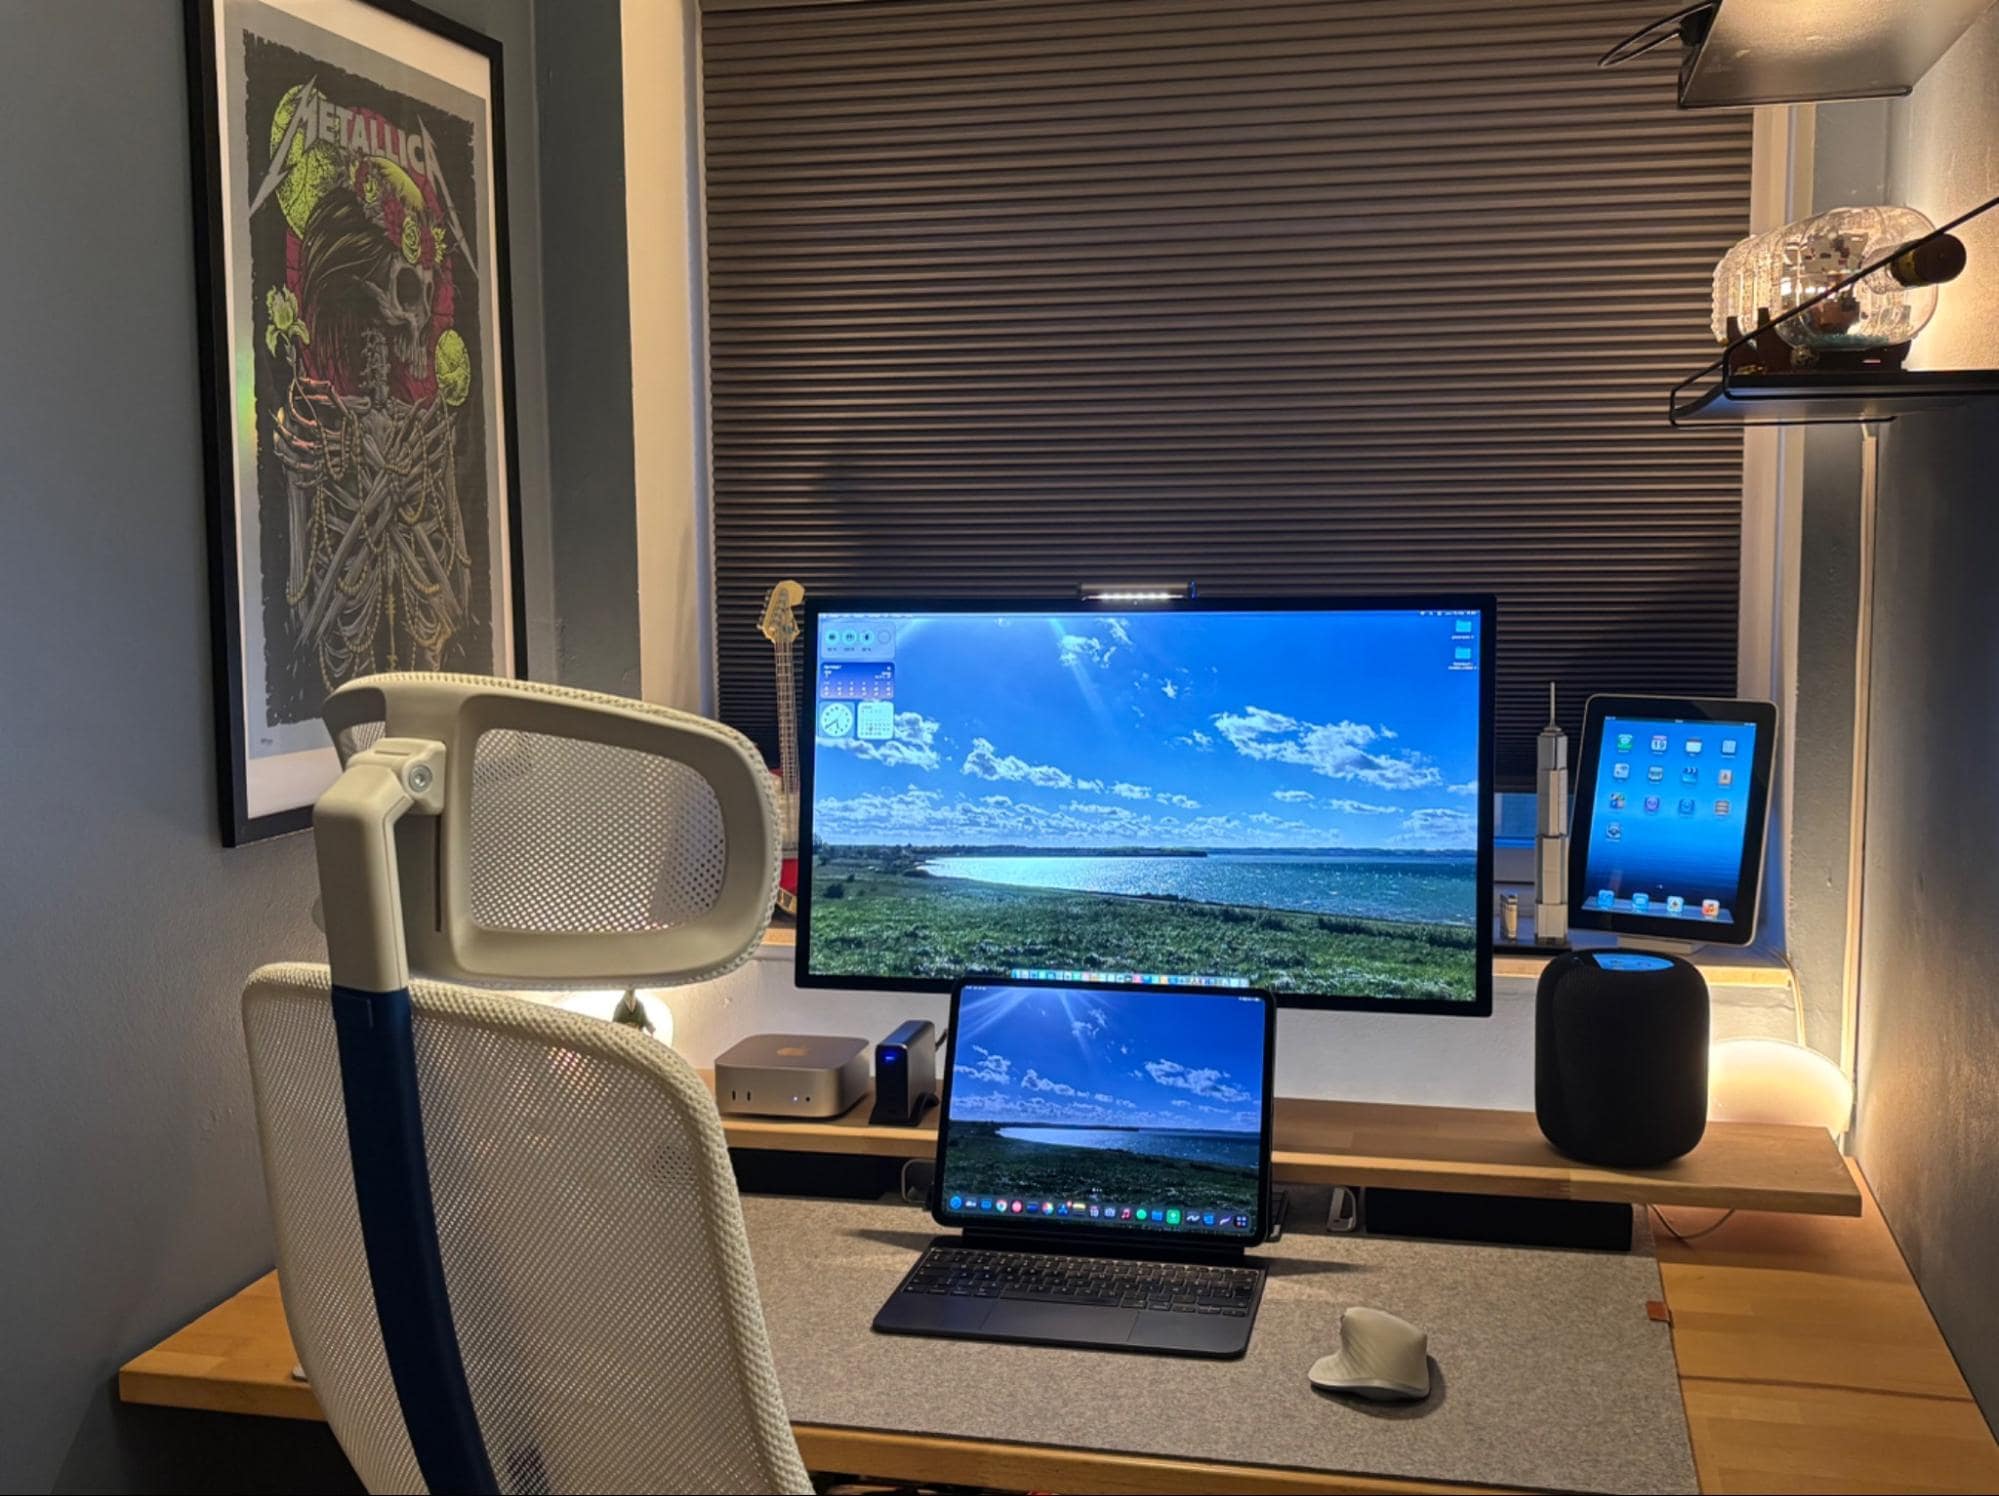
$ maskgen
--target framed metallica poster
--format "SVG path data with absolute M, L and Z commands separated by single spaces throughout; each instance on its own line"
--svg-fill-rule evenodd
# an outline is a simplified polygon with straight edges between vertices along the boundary
M 301 828 L 339 768 L 318 712 L 332 689 L 361 675 L 406 670 L 518 675 L 524 663 L 499 43 L 402 0 L 188 0 L 188 16 L 222 831 L 229 846 Z

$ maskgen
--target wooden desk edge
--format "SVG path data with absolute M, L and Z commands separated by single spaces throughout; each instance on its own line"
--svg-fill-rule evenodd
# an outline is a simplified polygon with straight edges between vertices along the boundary
M 324 1414 L 309 1384 L 289 1379 L 284 1385 L 258 1380 L 199 1377 L 149 1364 L 158 1347 L 137 1357 L 120 1369 L 117 1380 L 119 1399 L 124 1403 L 324 1423 Z
M 1374 1158 L 1361 1155 L 1287 1153 L 1280 1150 L 1272 1158 L 1277 1183 L 1309 1183 L 1408 1189 L 1593 1203 L 1749 1210 L 1774 1213 L 1856 1218 L 1864 1213 L 1858 1191 L 1819 1187 L 1739 1186 L 1675 1180 L 1652 1175 L 1592 1169 L 1584 1165 L 1510 1165 L 1493 1167 L 1449 1161 Z
M 793 1432 L 808 1470 L 852 1473 L 882 1479 L 980 1486 L 1004 1490 L 1053 1490 L 1089 1493 L 1155 1493 L 1165 1491 L 1198 1491 L 1219 1496 L 1275 1496 L 1279 1493 L 1384 1493 L 1495 1493 L 1516 1488 L 1464 1485 L 1286 1467 L 1240 1465 L 912 1433 L 794 1423 Z

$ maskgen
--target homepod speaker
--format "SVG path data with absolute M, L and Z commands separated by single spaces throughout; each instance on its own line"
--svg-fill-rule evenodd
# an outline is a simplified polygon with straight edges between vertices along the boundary
M 1575 1160 L 1624 1167 L 1651 1167 L 1675 1159 L 1695 1148 L 1704 1134 L 1708 1100 L 1709 994 L 1704 978 L 1690 962 L 1676 957 L 1628 951 L 1571 952 L 1550 960 L 1539 981 L 1536 1011 L 1536 1113 L 1542 1132 L 1556 1149 Z

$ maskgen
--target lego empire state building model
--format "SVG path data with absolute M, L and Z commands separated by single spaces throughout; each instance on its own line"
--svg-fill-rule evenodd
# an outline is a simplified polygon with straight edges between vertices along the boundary
M 1535 943 L 1566 946 L 1568 938 L 1569 786 L 1567 736 L 1556 721 L 1556 687 L 1550 682 L 1550 720 L 1537 739 L 1537 787 Z

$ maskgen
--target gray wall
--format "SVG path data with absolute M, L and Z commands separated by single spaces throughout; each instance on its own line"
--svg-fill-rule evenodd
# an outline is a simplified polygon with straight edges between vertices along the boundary
M 552 490 L 561 496 L 561 522 L 552 533 L 553 584 L 561 605 L 559 644 L 564 682 L 621 695 L 640 695 L 629 292 L 627 279 L 620 20 L 617 0 L 559 0 L 536 10 L 536 65 L 543 189 L 540 230 L 550 272 L 543 280 Z
M 1785 945 L 1795 976 L 1808 1044 L 1832 1058 L 1840 1058 L 1844 999 L 1854 734 L 1855 649 L 1857 645 L 1860 429 L 1853 426 L 1806 427 L 1796 434 L 1803 453 L 1796 690 L 1785 726 L 1791 737 L 1790 866 L 1785 885 Z
M 317 956 L 310 836 L 224 852 L 215 833 L 210 655 L 181 4 L 173 0 L 9 0 L 0 5 L 0 199 L 8 203 L 0 243 L 0 505 L 7 541 L 0 545 L 0 826 L 0 950 L 5 976 L 0 1084 L 0 1489 L 309 1488 L 346 1479 L 325 1433 L 300 1425 L 217 1430 L 194 1417 L 118 1408 L 111 1385 L 118 1364 L 267 1268 L 272 1258 L 236 1010 L 243 976 L 266 959 Z M 542 300 L 545 287 L 531 0 L 429 0 L 506 45 L 515 318 L 532 669 L 554 675 L 564 594 L 587 583 L 587 564 L 552 591 L 560 503 L 552 506 Z M 565 653 L 561 673 L 598 676 L 588 649 L 620 650 L 616 618 L 594 615 L 584 654 Z M 572 342 L 623 339 L 623 325 L 589 328 L 585 306 L 564 332 Z M 621 211 L 612 254 L 594 256 L 586 273 L 623 279 Z M 605 400 L 630 408 L 616 359 L 599 363 Z M 623 535 L 589 518 L 608 554 L 630 545 L 628 500 Z M 591 113 L 563 141 L 572 150 L 601 122 Z M 601 92 L 604 79 L 573 75 L 562 86 Z
M 1999 574 L 1999 414 L 1989 402 L 1957 413 L 1901 420 L 1883 438 L 1878 529 L 1860 1002 L 1857 1155 L 1894 1234 L 1989 1420 L 1999 1429 L 1999 1296 L 1993 1289 L 1992 1249 L 1999 1236 L 1999 837 L 1999 797 L 1981 771 L 1986 746 L 1999 740 L 1999 676 L 1993 578 Z M 1918 206 L 1940 221 L 1999 191 L 1999 10 L 1988 14 L 1892 114 L 1889 198 Z M 1916 347 L 1932 367 L 1992 367 L 1999 359 L 1999 223 L 1987 218 L 1966 233 L 1973 267 L 1947 291 L 1937 322 Z
M 1859 1039 L 1857 1156 L 1897 1240 L 1990 1421 L 1999 1429 L 1999 1294 L 1994 1294 L 1993 1245 L 1999 1238 L 1999 975 L 1999 799 L 1978 769 L 1981 746 L 1999 741 L 1999 631 L 1993 620 L 1993 577 L 1999 574 L 1999 513 L 1993 507 L 1992 474 L 1999 471 L 1999 439 L 1988 413 L 1898 422 L 1886 438 L 1877 569 Z
M 1799 526 L 1799 584 L 1795 695 L 1787 705 L 1791 749 L 1789 873 L 1784 882 L 1785 944 L 1796 977 L 1808 1044 L 1835 1059 L 1841 1054 L 1847 932 L 1858 598 L 1861 442 L 1857 426 L 1818 426 L 1789 433 L 1802 454 L 1803 476 Z M 1815 112 L 1810 211 L 1884 201 L 1889 103 L 1870 100 L 1820 106 Z

